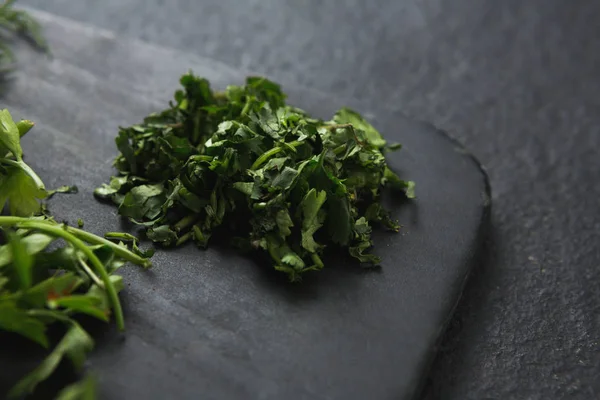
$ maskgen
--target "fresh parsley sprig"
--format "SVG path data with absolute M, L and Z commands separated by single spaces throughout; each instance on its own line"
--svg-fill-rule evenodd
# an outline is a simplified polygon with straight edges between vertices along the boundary
M 15 385 L 8 396 L 14 398 L 33 392 L 36 386 L 50 376 L 63 358 L 70 359 L 76 369 L 80 369 L 89 351 L 93 348 L 94 342 L 90 335 L 82 328 L 74 317 L 82 313 L 106 322 L 114 315 L 120 330 L 125 329 L 118 292 L 123 289 L 122 278 L 114 273 L 127 262 L 149 267 L 149 260 L 131 251 L 123 244 L 117 244 L 85 231 L 58 223 L 45 217 L 28 217 L 0 216 L 0 232 L 7 242 L 0 246 L 0 329 L 17 333 L 44 347 L 49 347 L 49 341 L 45 333 L 49 325 L 59 323 L 65 325 L 66 333 L 48 356 L 32 371 Z
M 0 329 L 19 334 L 46 348 L 51 346 L 45 330 L 52 324 L 63 324 L 66 333 L 45 359 L 32 371 L 15 385 L 9 394 L 9 398 L 17 398 L 32 392 L 39 383 L 49 378 L 63 359 L 70 359 L 75 369 L 80 369 L 95 342 L 74 317 L 84 314 L 107 322 L 113 314 L 118 328 L 124 330 L 124 320 L 118 294 L 123 287 L 122 278 L 114 273 L 127 262 L 149 268 L 151 264 L 148 258 L 151 254 L 142 252 L 137 245 L 137 239 L 131 235 L 111 233 L 107 239 L 83 230 L 55 222 L 52 218 L 37 215 L 44 211 L 39 201 L 58 192 L 73 191 L 69 186 L 48 192 L 40 178 L 24 161 L 20 138 L 34 126 L 31 121 L 14 122 L 8 110 L 0 110 L 0 212 L 7 202 L 10 215 L 0 215 Z M 91 377 L 63 389 L 58 399 L 69 399 L 76 395 L 93 394 L 94 383 Z M 132 243 L 131 250 L 125 245 L 124 241 Z M 108 239 L 120 241 L 116 243 Z

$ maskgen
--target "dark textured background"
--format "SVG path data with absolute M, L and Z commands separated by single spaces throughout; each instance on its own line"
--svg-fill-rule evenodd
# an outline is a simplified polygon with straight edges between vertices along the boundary
M 429 120 L 466 144 L 488 168 L 493 190 L 492 236 L 487 260 L 472 277 L 433 368 L 426 397 L 456 399 L 591 399 L 600 397 L 600 164 L 600 2 L 593 0 L 378 0 L 366 1 L 252 0 L 139 0 L 71 1 L 23 0 L 22 3 L 152 42 L 188 50 L 288 82 L 298 83 L 373 102 L 382 102 L 415 118 Z

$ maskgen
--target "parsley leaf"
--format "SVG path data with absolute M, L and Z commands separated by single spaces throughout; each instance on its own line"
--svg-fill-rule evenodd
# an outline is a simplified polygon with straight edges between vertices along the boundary
M 42 180 L 23 159 L 23 151 L 20 142 L 20 138 L 32 129 L 34 125 L 31 121 L 25 120 L 15 123 L 9 111 L 5 109 L 0 111 L 0 212 L 8 202 L 10 215 L 29 216 L 45 211 L 39 201 L 48 199 L 57 193 L 77 193 L 77 186 L 63 186 L 53 190 L 47 190 Z
M 22 168 L 16 165 L 10 165 L 3 167 L 0 166 L 0 210 L 8 202 L 11 215 L 27 216 L 37 214 L 40 210 L 40 205 L 39 201 L 47 196 L 45 189 L 29 174 Z
M 19 162 L 22 158 L 23 153 L 20 144 L 20 139 L 21 135 L 8 110 L 6 109 L 0 111 L 0 154 L 6 154 L 6 151 L 10 151 Z
M 15 301 L 5 300 L 0 303 L 0 329 L 17 333 L 39 344 L 44 347 L 48 347 L 48 340 L 45 333 L 46 325 L 42 322 L 34 317 L 29 316 L 26 310 L 24 310 L 18 307 Z
M 51 353 L 31 372 L 17 383 L 9 393 L 9 397 L 16 397 L 26 393 L 31 393 L 39 383 L 47 379 L 53 373 L 64 358 L 69 359 L 77 370 L 81 369 L 85 360 L 87 353 L 92 350 L 94 343 L 90 335 L 78 324 L 74 320 L 70 320 L 70 327 L 67 332 Z

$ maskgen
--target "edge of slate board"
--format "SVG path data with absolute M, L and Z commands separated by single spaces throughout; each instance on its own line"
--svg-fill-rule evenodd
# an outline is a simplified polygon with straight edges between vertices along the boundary
M 110 112 L 111 125 L 132 123 L 158 107 L 162 107 L 178 85 L 178 78 L 183 72 L 180 66 L 187 65 L 198 75 L 214 76 L 216 70 L 219 83 L 240 83 L 240 78 L 252 74 L 237 70 L 215 61 L 130 39 L 121 39 L 109 32 L 36 10 L 30 10 L 45 28 L 51 45 L 60 42 L 60 46 L 54 48 L 55 57 L 49 59 L 22 46 L 16 51 L 20 68 L 29 76 L 52 73 L 62 76 L 72 76 L 70 91 L 57 88 L 50 93 L 53 99 L 46 104 L 37 104 L 33 108 L 29 102 L 37 93 L 33 84 L 21 88 L 28 92 L 9 99 L 8 103 L 15 115 L 37 120 L 36 113 L 41 116 L 39 126 L 25 138 L 25 146 L 32 137 L 44 132 L 58 138 L 90 120 L 82 117 L 82 121 L 64 121 L 63 116 L 67 114 L 68 107 L 81 107 L 81 101 L 63 96 L 76 93 L 86 98 L 115 99 L 114 104 L 104 104 L 103 112 Z M 448 151 L 453 150 L 478 173 L 481 187 L 480 199 L 480 219 L 462 269 L 449 289 L 442 319 L 436 332 L 427 340 L 429 344 L 422 360 L 416 364 L 419 371 L 406 382 L 398 396 L 413 398 L 419 394 L 425 381 L 426 374 L 434 358 L 438 343 L 457 304 L 472 267 L 478 264 L 483 250 L 482 246 L 489 223 L 491 206 L 491 193 L 488 178 L 482 165 L 456 141 L 427 123 L 410 121 L 398 112 L 391 112 L 354 101 L 334 99 L 316 90 L 295 87 L 282 82 L 285 90 L 291 94 L 290 102 L 294 103 L 294 98 L 309 99 L 314 110 L 325 110 L 344 105 L 354 108 L 378 125 L 388 119 L 396 120 L 412 129 L 434 132 L 438 142 L 440 137 L 447 142 Z M 114 134 L 106 134 L 108 128 L 99 117 L 93 116 L 97 123 L 91 128 L 94 132 L 92 142 L 87 144 L 95 150 L 86 157 L 103 163 L 100 169 L 110 171 L 110 162 L 116 153 L 113 143 Z M 61 182 L 58 177 L 44 175 L 44 164 L 52 162 L 52 157 L 43 155 L 34 165 L 50 187 L 73 182 Z M 128 103 L 126 113 L 120 106 L 121 96 L 131 95 L 126 92 L 132 92 L 140 98 L 151 99 L 135 104 Z M 50 208 L 58 214 L 68 214 L 69 203 L 82 199 L 81 195 L 76 200 L 64 197 L 65 205 L 52 203 Z M 86 199 L 88 209 L 101 209 L 114 215 L 116 211 L 110 207 L 103 207 L 92 198 Z M 411 151 L 419 151 L 418 146 L 403 141 L 405 148 L 400 151 L 400 157 L 411 157 Z M 137 73 L 132 72 L 129 65 L 121 60 L 137 56 L 148 59 L 146 63 L 136 59 Z M 80 151 L 76 138 L 68 137 L 76 143 L 60 143 L 66 152 Z M 77 182 L 82 193 L 87 193 L 100 182 L 84 182 Z M 103 63 L 94 62 L 97 52 L 111 54 Z M 159 82 L 147 82 L 147 76 L 169 77 Z M 152 62 L 152 55 L 167 58 L 168 62 Z M 96 53 L 86 52 L 87 45 L 94 42 Z M 100 234 L 103 228 L 85 225 Z M 417 180 L 417 196 L 419 196 L 419 180 Z M 387 392 L 383 391 L 380 398 L 385 398 Z M 15 78 L 23 79 L 18 71 Z M 84 176 L 90 171 L 83 171 L 80 175 Z M 128 287 L 125 296 L 133 290 Z M 35 108 L 35 113 L 27 111 Z

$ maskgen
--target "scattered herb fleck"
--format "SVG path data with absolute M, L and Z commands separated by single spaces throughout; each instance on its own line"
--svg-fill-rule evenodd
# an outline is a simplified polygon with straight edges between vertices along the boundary
M 362 263 L 379 264 L 379 258 L 370 252 L 372 226 L 381 225 L 396 232 L 399 227 L 380 203 L 381 190 L 385 185 L 400 190 L 409 198 L 414 197 L 414 183 L 400 179 L 387 165 L 384 152 L 400 148 L 398 144 L 388 145 L 380 133 L 358 113 L 343 107 L 328 122 L 311 117 L 304 111 L 286 104 L 286 97 L 279 85 L 264 78 L 248 77 L 244 86 L 230 86 L 223 92 L 213 92 L 208 81 L 188 73 L 181 78 L 182 89 L 176 91 L 174 100 L 166 110 L 147 116 L 142 123 L 120 129 L 115 142 L 120 153 L 114 163 L 120 174 L 94 191 L 97 198 L 113 200 L 120 214 L 145 227 L 148 239 L 166 246 L 177 246 L 193 239 L 199 247 L 205 248 L 218 228 L 227 231 L 238 245 L 265 251 L 270 255 L 274 269 L 287 273 L 292 281 L 300 280 L 302 273 L 323 268 L 322 253 L 328 247 L 341 246 Z

